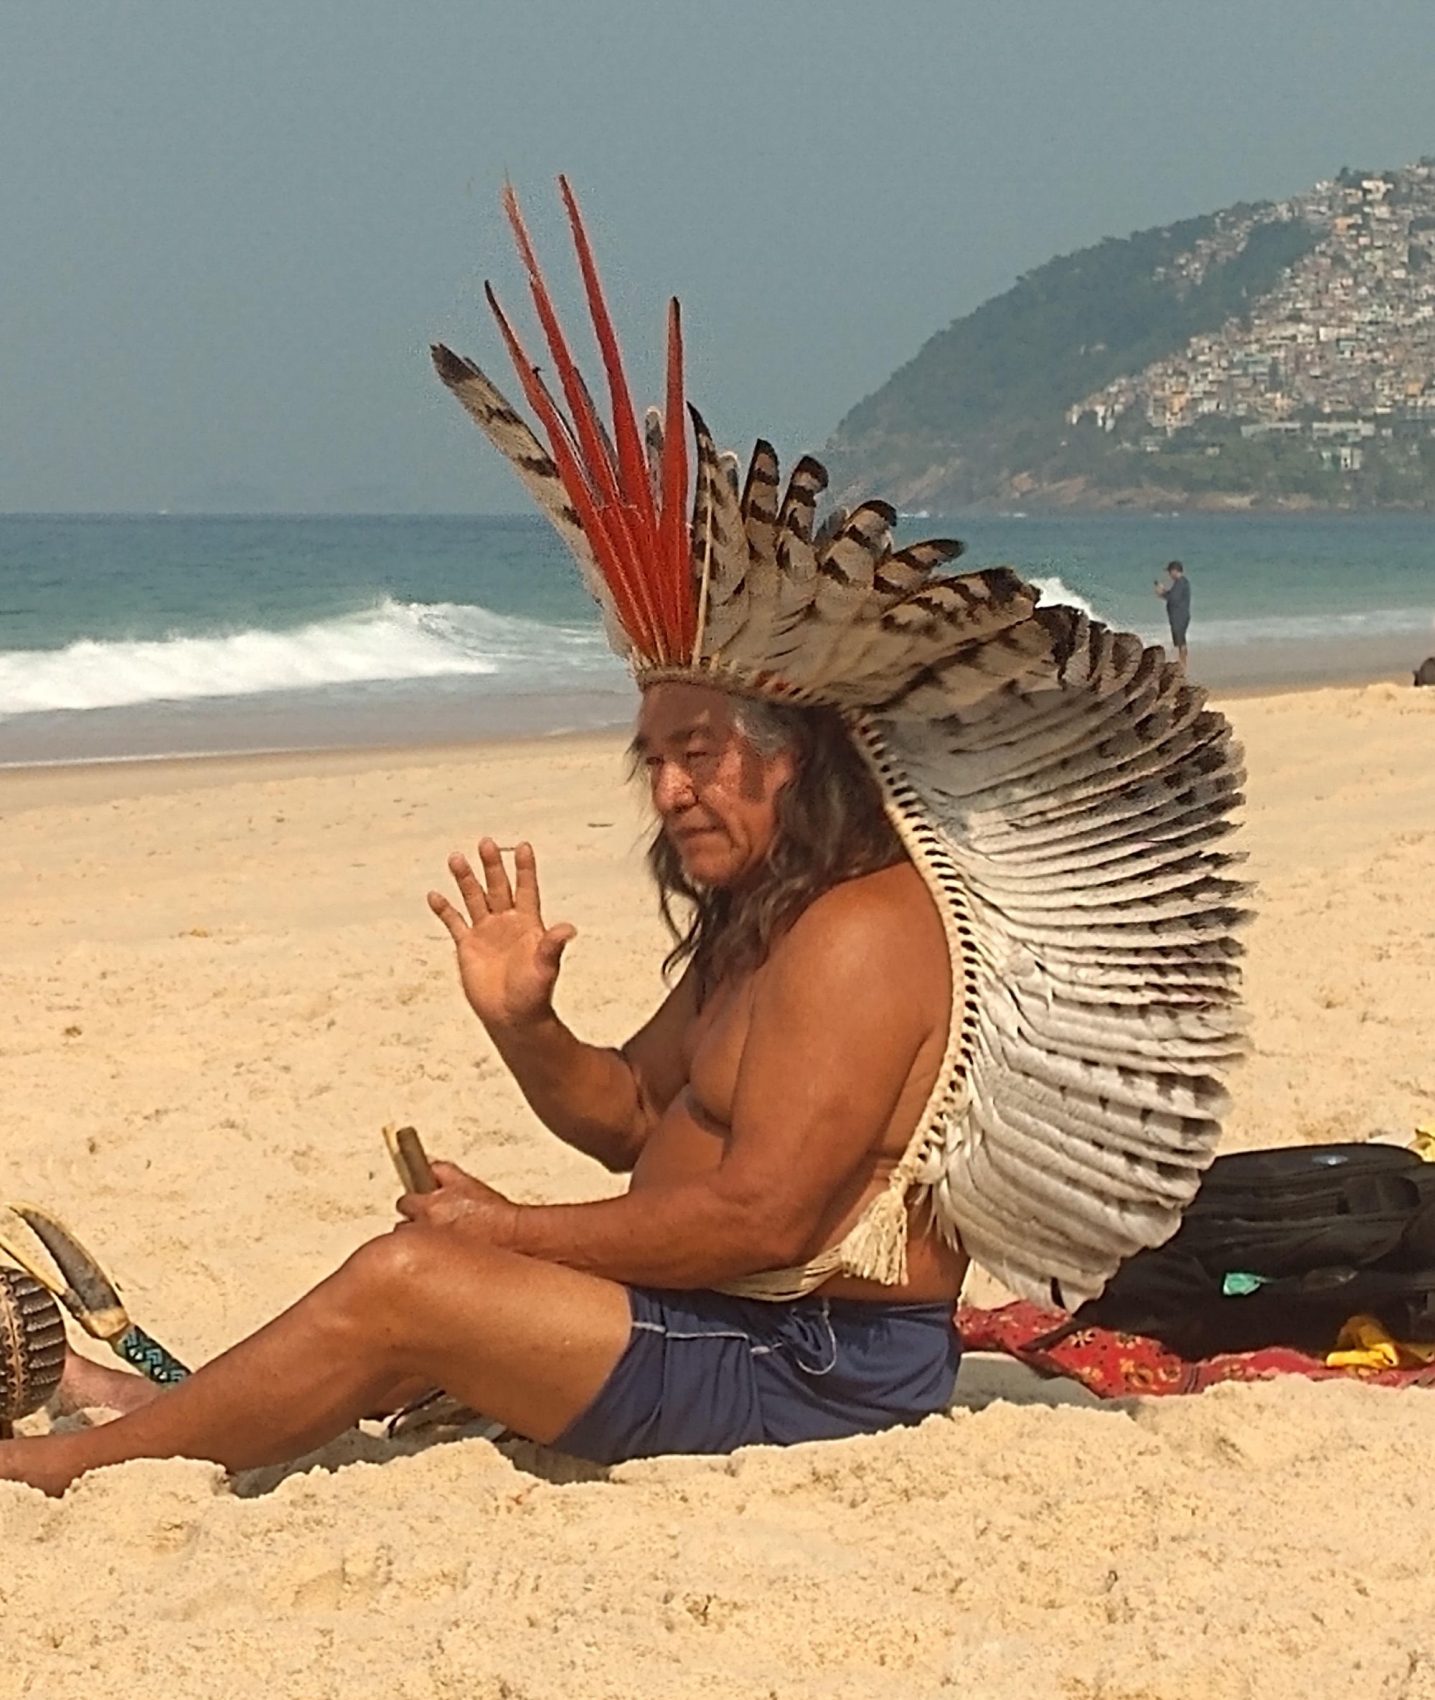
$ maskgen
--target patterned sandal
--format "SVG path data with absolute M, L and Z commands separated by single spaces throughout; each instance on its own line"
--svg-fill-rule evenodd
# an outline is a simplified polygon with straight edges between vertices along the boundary
M 64 1324 L 55 1301 L 43 1285 L 22 1270 L 0 1267 L 0 1439 L 9 1439 L 15 1421 L 43 1407 L 59 1385 L 66 1357 Z
M 111 1350 L 151 1381 L 165 1386 L 185 1379 L 190 1371 L 158 1342 L 131 1321 L 111 1278 L 62 1221 L 39 1207 L 21 1204 L 0 1207 L 0 1250 L 58 1300 L 87 1334 L 108 1344 Z

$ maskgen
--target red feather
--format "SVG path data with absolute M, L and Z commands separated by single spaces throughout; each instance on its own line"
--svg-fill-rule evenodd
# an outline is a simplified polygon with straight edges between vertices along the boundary
M 604 364 L 610 395 L 616 448 L 625 499 L 637 508 L 640 534 L 649 559 L 655 559 L 657 548 L 657 518 L 648 477 L 642 438 L 622 363 L 621 354 L 578 203 L 565 176 L 560 175 L 558 182 L 566 208 L 596 336 Z
M 591 412 L 590 400 L 577 375 L 576 366 L 568 347 L 512 186 L 506 184 L 502 192 L 502 203 L 529 279 L 530 289 L 544 334 L 555 362 L 576 430 L 590 479 L 611 502 L 621 501 L 616 472 Z
M 655 493 L 617 339 L 581 213 L 565 176 L 558 181 L 572 233 L 593 327 L 606 374 L 614 419 L 610 443 L 566 340 L 512 186 L 505 185 L 502 199 L 568 409 L 566 414 L 532 363 L 490 289 L 485 288 L 525 394 L 545 428 L 557 471 L 614 599 L 618 620 L 637 651 L 657 663 L 690 659 L 696 624 L 688 517 L 688 457 L 685 430 L 681 333 L 676 300 L 671 304 L 668 323 L 666 425 L 659 490 Z
M 600 567 L 612 591 L 620 624 L 639 649 L 648 654 L 657 654 L 656 636 L 641 583 L 635 585 L 621 550 L 615 544 L 600 504 L 572 442 L 568 425 L 526 353 L 490 286 L 485 284 L 486 297 L 498 323 L 525 395 L 544 425 L 556 467 Z
M 665 593 L 677 650 L 683 660 L 690 660 L 696 629 L 688 523 L 688 465 L 683 380 L 683 354 L 679 303 L 673 298 L 668 312 L 666 395 L 662 470 L 661 559 Z
M 624 576 L 642 603 L 651 629 L 661 637 L 660 601 L 647 581 L 640 541 L 631 522 L 624 493 L 586 387 L 581 378 L 565 338 L 512 186 L 505 185 L 501 199 L 527 272 L 533 301 L 566 397 L 576 442 L 596 500 L 611 523 L 605 529 L 612 548 L 620 555 Z

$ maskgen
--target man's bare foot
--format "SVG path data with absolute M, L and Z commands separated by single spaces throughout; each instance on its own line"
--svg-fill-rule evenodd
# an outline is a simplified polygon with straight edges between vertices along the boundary
M 85 1430 L 76 1435 L 61 1434 L 0 1441 L 0 1481 L 11 1481 L 37 1488 L 52 1497 L 60 1497 L 86 1467 L 84 1461 L 76 1456 L 70 1443 L 83 1437 Z
M 0 1481 L 14 1481 L 37 1488 L 57 1498 L 85 1471 L 110 1460 L 104 1454 L 111 1418 L 129 1415 L 151 1404 L 166 1390 L 127 1370 L 95 1362 L 70 1347 L 61 1380 L 46 1407 L 52 1416 L 67 1416 L 99 1410 L 108 1414 L 99 1426 L 81 1427 L 0 1442 Z
M 142 1377 L 122 1369 L 94 1362 L 70 1347 L 60 1383 L 49 1403 L 50 1411 L 58 1416 L 102 1408 L 122 1413 L 134 1411 L 152 1402 L 164 1390 Z

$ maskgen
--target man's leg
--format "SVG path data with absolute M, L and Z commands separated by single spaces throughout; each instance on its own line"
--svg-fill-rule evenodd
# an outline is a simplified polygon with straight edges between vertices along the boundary
M 104 1409 L 115 1415 L 131 1413 L 171 1390 L 131 1370 L 97 1362 L 69 1347 L 68 1352 L 61 1380 L 47 1407 L 52 1414 L 62 1416 Z M 396 1382 L 366 1416 L 378 1419 L 391 1416 L 422 1395 L 434 1391 L 431 1383 L 420 1377 L 408 1377 Z
M 0 1444 L 0 1478 L 19 1479 L 57 1493 L 88 1469 L 139 1457 L 193 1457 L 213 1460 L 234 1471 L 291 1460 L 339 1435 L 407 1378 L 421 1377 L 490 1417 L 540 1442 L 555 1439 L 595 1398 L 629 1341 L 630 1311 L 627 1291 L 618 1284 L 464 1240 L 450 1230 L 408 1226 L 362 1246 L 339 1270 L 279 1317 L 163 1395 L 103 1427 Z

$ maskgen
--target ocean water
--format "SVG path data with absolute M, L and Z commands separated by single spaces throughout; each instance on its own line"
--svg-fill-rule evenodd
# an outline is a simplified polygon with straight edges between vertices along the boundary
M 627 720 L 634 700 L 622 665 L 607 651 L 592 607 L 563 548 L 540 517 L 362 517 L 0 516 L 0 765 L 249 750 L 402 744 L 607 726 Z M 1193 584 L 1192 672 L 1220 687 L 1398 674 L 1435 651 L 1435 522 L 1426 517 L 1064 516 L 906 519 L 903 536 L 957 535 L 969 544 L 964 565 L 1014 564 L 1052 600 L 1061 599 L 1159 642 L 1167 635 L 1151 583 L 1171 557 L 1183 559 Z

